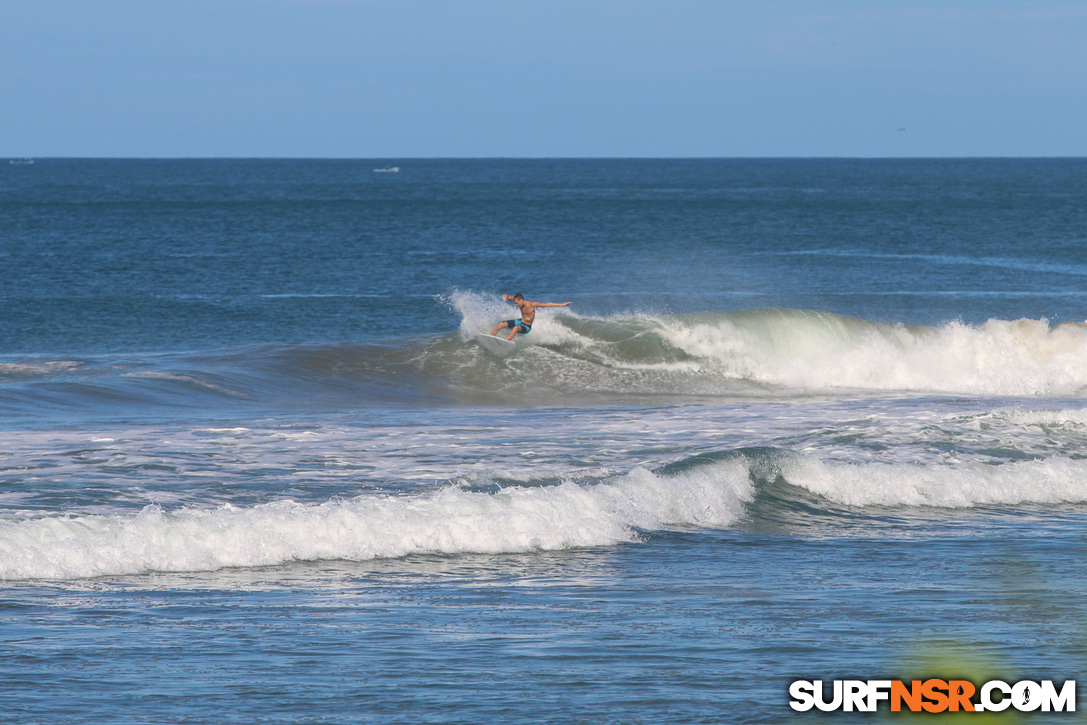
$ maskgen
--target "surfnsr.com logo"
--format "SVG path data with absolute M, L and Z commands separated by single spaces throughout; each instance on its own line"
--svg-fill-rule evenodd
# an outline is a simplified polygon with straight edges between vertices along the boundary
M 899 680 L 834 680 L 830 688 L 825 688 L 822 680 L 798 680 L 791 683 L 789 690 L 791 709 L 805 713 L 813 708 L 827 712 L 838 710 L 864 712 L 875 712 L 885 702 L 891 712 L 903 711 L 936 713 L 949 712 L 999 712 L 1011 708 L 1023 712 L 1075 712 L 1076 684 L 1073 680 L 1064 681 L 1059 689 L 1051 680 L 1033 681 L 1025 680 L 1012 684 L 999 680 L 989 681 L 978 687 L 966 680 L 926 679 L 907 682 Z

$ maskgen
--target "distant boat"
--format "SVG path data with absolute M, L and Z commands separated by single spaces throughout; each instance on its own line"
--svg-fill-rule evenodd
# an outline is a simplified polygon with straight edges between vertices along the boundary
M 399 173 L 400 169 L 398 166 L 389 166 L 385 167 L 372 169 L 376 173 Z
M 29 158 L 21 158 L 19 159 L 14 159 L 10 160 L 9 164 L 24 165 L 29 165 L 34 164 L 34 160 Z

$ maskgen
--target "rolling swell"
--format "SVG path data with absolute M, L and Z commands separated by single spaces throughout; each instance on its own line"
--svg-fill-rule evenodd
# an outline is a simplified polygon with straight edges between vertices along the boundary
M 1062 457 L 988 465 L 849 463 L 829 461 L 783 449 L 769 447 L 732 450 L 692 457 L 654 470 L 639 468 L 601 480 L 507 483 L 482 490 L 477 478 L 451 481 L 435 489 L 398 494 L 374 493 L 310 504 L 287 499 L 252 506 L 186 507 L 171 511 L 154 504 L 137 513 L 34 516 L 0 521 L 0 580 L 69 579 L 170 571 L 213 571 L 224 568 L 278 565 L 295 561 L 332 560 L 362 561 L 425 554 L 513 553 L 604 546 L 636 542 L 647 534 L 682 529 L 746 527 L 780 531 L 821 525 L 831 535 L 863 530 L 877 520 L 907 520 L 919 510 L 958 510 L 989 506 L 1049 505 L 1087 502 L 1087 461 Z
M 1036 459 L 1001 462 L 939 463 L 890 463 L 878 461 L 839 461 L 773 447 L 757 447 L 697 455 L 657 469 L 658 474 L 668 477 L 704 471 L 714 475 L 721 466 L 741 464 L 750 479 L 749 513 L 753 515 L 767 514 L 782 509 L 800 509 L 811 512 L 851 515 L 864 508 L 897 509 L 921 508 L 962 509 L 983 506 L 1052 505 L 1087 502 L 1087 460 L 1060 455 Z
M 414 352 L 403 345 L 341 343 L 264 345 L 187 353 L 144 354 L 121 357 L 98 356 L 60 359 L 23 358 L 0 365 L 0 412 L 27 415 L 53 411 L 131 412 L 135 410 L 161 411 L 175 407 L 178 411 L 248 409 L 265 405 L 323 409 L 377 402 L 413 403 L 434 392 L 410 361 Z
M 671 315 L 645 314 L 593 317 L 545 310 L 511 357 L 494 357 L 470 339 L 474 333 L 501 315 L 479 296 L 465 293 L 455 300 L 462 317 L 461 331 L 432 338 L 400 338 L 377 343 L 277 344 L 191 353 L 54 359 L 22 358 L 0 361 L 0 411 L 17 415 L 52 410 L 129 410 L 136 408 L 248 407 L 269 403 L 324 408 L 383 402 L 401 404 L 562 404 L 626 402 L 636 399 L 719 397 L 768 398 L 834 394 L 929 394 L 1015 396 L 1075 396 L 1087 391 L 1087 325 L 1079 323 L 1048 324 L 1045 320 L 992 320 L 977 326 L 954 322 L 937 327 L 874 322 L 827 312 L 777 309 Z
M 453 483 L 428 492 L 408 495 L 369 495 L 311 505 L 285 500 L 249 507 L 187 508 L 172 512 L 150 505 L 138 514 L 63 516 L 0 522 L 0 579 L 68 579 L 162 571 L 212 571 L 227 567 L 247 567 L 326 559 L 366 560 L 422 554 L 506 553 L 609 545 L 637 540 L 639 531 L 656 530 L 675 525 L 726 526 L 739 519 L 750 485 L 743 465 L 735 460 L 717 469 L 664 477 L 641 468 L 600 483 L 504 487 L 489 493 Z
M 786 309 L 763 309 L 731 312 L 708 312 L 680 315 L 636 314 L 597 318 L 563 312 L 541 315 L 517 354 L 501 360 L 468 350 L 442 349 L 433 369 L 466 390 L 495 390 L 527 396 L 648 395 L 771 397 L 836 393 L 904 393 L 1012 396 L 1074 396 L 1087 389 L 1087 324 L 1068 323 L 1052 326 L 1045 320 L 991 320 L 977 327 L 954 321 L 938 327 L 868 321 L 827 312 Z M 481 321 L 498 317 L 485 298 L 463 292 L 453 301 L 462 318 L 462 342 L 482 328 Z

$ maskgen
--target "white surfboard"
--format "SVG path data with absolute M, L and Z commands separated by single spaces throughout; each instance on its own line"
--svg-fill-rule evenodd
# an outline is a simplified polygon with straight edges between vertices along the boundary
M 484 348 L 497 355 L 504 356 L 514 351 L 516 344 L 503 338 L 486 334 L 479 334 L 474 337 Z

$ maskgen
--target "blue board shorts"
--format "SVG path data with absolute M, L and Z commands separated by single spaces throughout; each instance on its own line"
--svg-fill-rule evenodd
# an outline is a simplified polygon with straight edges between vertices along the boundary
M 524 334 L 528 334 L 531 330 L 531 326 L 526 324 L 520 319 L 515 320 L 511 319 L 506 321 L 507 328 L 520 327 L 521 333 Z

